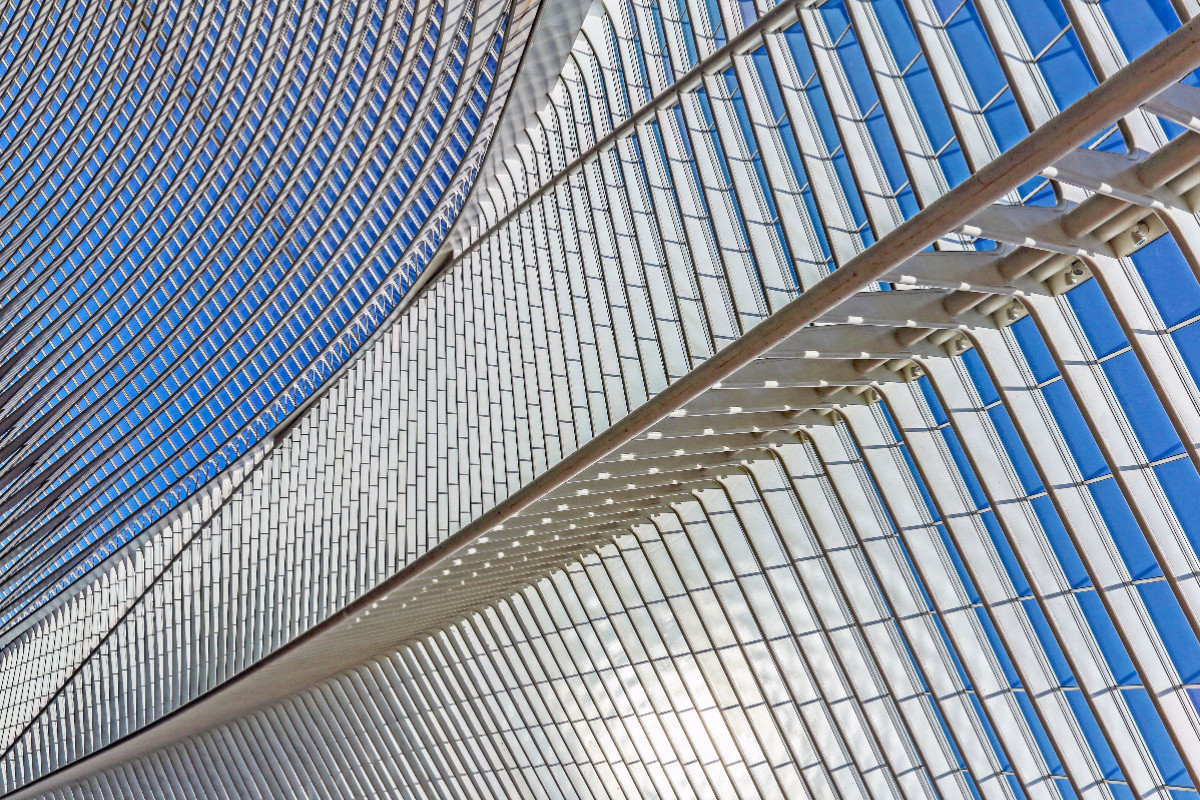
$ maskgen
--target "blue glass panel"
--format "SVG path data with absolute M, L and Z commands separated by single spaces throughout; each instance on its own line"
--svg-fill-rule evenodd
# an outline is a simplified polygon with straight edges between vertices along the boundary
M 1094 482 L 1088 485 L 1091 494 L 1102 514 L 1111 536 L 1119 551 L 1132 578 L 1138 579 L 1162 576 L 1161 571 L 1136 521 L 1113 479 L 1108 479 Z
M 1173 326 L 1200 314 L 1200 285 L 1171 236 L 1162 236 L 1144 246 L 1130 256 L 1158 311 L 1166 325 Z
M 1145 689 L 1126 689 L 1121 693 L 1135 719 L 1139 730 L 1166 784 L 1178 786 L 1192 786 L 1191 782 L 1183 763 Z

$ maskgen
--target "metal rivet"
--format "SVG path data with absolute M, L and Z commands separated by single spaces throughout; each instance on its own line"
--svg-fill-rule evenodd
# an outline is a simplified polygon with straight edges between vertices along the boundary
M 1144 244 L 1148 239 L 1150 231 L 1149 225 L 1145 221 L 1137 223 L 1131 232 L 1131 239 L 1136 246 Z

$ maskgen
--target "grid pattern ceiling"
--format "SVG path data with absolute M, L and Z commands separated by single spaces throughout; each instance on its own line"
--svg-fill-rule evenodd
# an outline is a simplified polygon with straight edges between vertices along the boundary
M 251 447 L 331 374 L 393 307 L 446 235 L 480 159 L 477 133 L 490 98 L 506 27 L 499 9 L 455 2 L 70 2 L 7 3 L 0 15 L 0 298 L 0 629 L 78 578 Z
M 684 1 L 613 3 L 595 6 L 545 107 L 476 194 L 462 249 L 451 265 L 279 441 L 269 440 L 158 531 L 124 550 L 7 644 L 0 665 L 14 688 L 0 700 L 3 788 L 19 797 L 650 797 L 995 798 L 1191 798 L 1200 786 L 1200 350 L 1200 104 L 1194 7 L 1183 1 L 831 0 L 820 5 Z M 967 224 L 925 233 L 936 245 L 893 264 L 858 292 L 630 435 L 626 417 L 690 381 L 847 272 L 893 231 L 912 231 L 941 196 L 972 197 L 970 176 L 1053 134 L 1055 114 L 1077 100 L 1072 119 L 1087 119 L 1090 89 L 1129 80 L 1122 67 L 1168 36 L 1192 60 L 1068 154 L 1015 177 L 1003 202 L 971 208 Z M 537 488 L 598 439 L 613 446 L 547 490 Z

